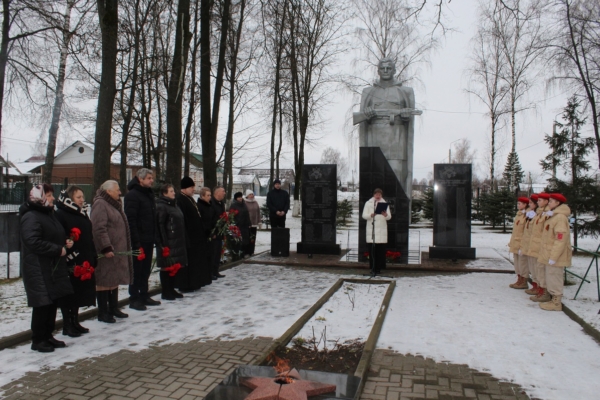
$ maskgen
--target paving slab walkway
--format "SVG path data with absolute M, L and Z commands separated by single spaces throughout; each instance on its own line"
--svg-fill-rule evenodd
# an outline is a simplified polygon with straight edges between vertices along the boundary
M 119 400 L 202 399 L 223 379 L 239 365 L 252 364 L 274 343 L 272 338 L 253 338 L 233 341 L 194 341 L 162 346 L 156 346 L 137 352 L 122 350 L 106 356 L 84 359 L 53 370 L 33 372 L 1 388 L 4 400 L 23 399 Z M 487 400 L 497 399 L 510 400 L 522 400 L 529 399 L 519 386 L 499 381 L 488 374 L 479 372 L 462 365 L 439 363 L 423 357 L 399 354 L 389 350 L 379 350 L 374 353 L 368 377 L 361 398 L 367 400 L 402 400 L 420 398 L 446 400 L 468 399 Z
M 506 382 L 502 382 L 488 374 L 471 369 L 466 365 L 438 362 L 421 356 L 405 355 L 389 350 L 378 349 L 374 352 L 369 372 L 369 376 L 360 399 L 371 400 L 397 400 L 420 399 L 457 400 L 523 400 L 530 399 L 520 386 Z

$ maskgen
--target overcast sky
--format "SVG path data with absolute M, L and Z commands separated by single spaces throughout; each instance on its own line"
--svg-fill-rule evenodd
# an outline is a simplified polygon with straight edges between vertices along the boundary
M 427 178 L 435 163 L 447 162 L 450 143 L 467 137 L 476 151 L 474 171 L 480 178 L 485 178 L 489 169 L 485 157 L 489 149 L 489 125 L 484 108 L 474 97 L 470 97 L 465 93 L 468 77 L 464 72 L 469 66 L 470 40 L 476 31 L 477 15 L 477 0 L 455 0 L 448 5 L 446 10 L 450 25 L 456 30 L 445 37 L 439 50 L 431 56 L 431 66 L 422 70 L 421 77 L 422 85 L 414 86 L 417 106 L 424 111 L 422 116 L 416 118 L 414 156 L 414 177 L 418 179 Z M 570 92 L 564 93 L 562 88 L 547 92 L 543 77 L 529 94 L 529 99 L 536 102 L 537 108 L 517 114 L 517 149 L 524 171 L 529 172 L 535 177 L 540 175 L 539 160 L 549 152 L 543 140 L 545 134 L 551 133 L 553 120 L 565 105 Z M 324 123 L 318 144 L 307 149 L 305 163 L 319 163 L 323 148 L 329 146 L 338 148 L 344 157 L 352 158 L 344 131 L 353 99 L 349 93 L 338 91 L 330 96 L 330 105 L 323 110 Z M 2 153 L 15 161 L 23 160 L 31 155 L 31 149 L 41 129 L 32 127 L 27 118 L 7 118 L 4 124 Z M 498 140 L 504 146 L 499 150 L 497 169 L 500 174 L 503 169 L 510 144 L 510 133 L 505 129 Z M 355 50 L 350 49 L 338 63 L 340 69 L 347 68 Z M 281 167 L 293 167 L 293 158 L 289 148 L 285 158 Z M 597 166 L 597 156 L 593 153 L 592 166 Z M 583 130 L 591 136 L 590 125 Z M 257 123 L 248 119 L 248 125 Z M 74 133 L 73 138 L 78 139 L 78 135 Z

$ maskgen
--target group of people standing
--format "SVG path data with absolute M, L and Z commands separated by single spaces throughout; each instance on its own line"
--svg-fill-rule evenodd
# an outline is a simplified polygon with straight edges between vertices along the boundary
M 530 300 L 540 303 L 542 309 L 550 311 L 561 311 L 564 282 L 564 268 L 571 266 L 572 257 L 571 236 L 569 218 L 571 211 L 568 205 L 565 196 L 559 193 L 546 193 L 542 192 L 528 197 L 519 197 L 517 204 L 518 211 L 513 223 L 513 228 L 509 245 L 510 251 L 514 256 L 514 264 L 517 275 L 517 282 L 510 284 L 511 288 L 524 290 L 527 294 L 531 295 Z M 532 288 L 527 284 L 531 278 Z
M 67 345 L 53 336 L 57 311 L 60 307 L 63 318 L 63 335 L 78 337 L 90 331 L 78 322 L 79 308 L 98 305 L 98 321 L 114 324 L 116 318 L 127 318 L 128 314 L 119 309 L 118 288 L 122 285 L 129 285 L 129 308 L 142 312 L 149 306 L 159 306 L 161 302 L 150 297 L 148 283 L 153 266 L 152 255 L 156 247 L 156 266 L 159 270 L 163 300 L 172 301 L 224 277 L 219 271 L 222 255 L 223 241 L 213 233 L 218 220 L 225 211 L 225 189 L 219 186 L 212 190 L 203 186 L 198 200 L 194 200 L 195 184 L 191 178 L 185 176 L 181 181 L 181 190 L 177 194 L 172 184 L 162 185 L 157 199 L 153 193 L 154 177 L 153 171 L 142 167 L 131 181 L 123 202 L 118 182 L 111 180 L 104 182 L 95 194 L 92 209 L 86 204 L 83 189 L 73 185 L 61 192 L 56 201 L 52 185 L 38 184 L 33 187 L 26 202 L 20 207 L 21 221 L 20 235 L 23 247 L 23 280 L 29 305 L 32 309 L 32 351 L 49 352 Z M 252 192 L 247 190 L 245 200 L 241 193 L 236 193 L 232 208 L 238 210 L 234 220 L 241 230 L 240 252 L 249 256 L 254 250 L 251 233 L 260 222 L 260 210 Z

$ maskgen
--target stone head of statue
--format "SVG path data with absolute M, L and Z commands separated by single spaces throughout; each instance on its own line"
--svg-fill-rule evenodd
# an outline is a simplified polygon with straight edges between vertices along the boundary
M 396 73 L 395 64 L 394 59 L 387 57 L 379 60 L 378 67 L 378 73 L 382 81 L 393 81 Z

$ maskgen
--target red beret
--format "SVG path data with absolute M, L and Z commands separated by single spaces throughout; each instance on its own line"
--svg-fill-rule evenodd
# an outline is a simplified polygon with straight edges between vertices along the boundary
M 538 198 L 538 195 L 536 194 L 532 194 L 530 197 L 531 201 L 535 202 L 533 203 L 537 202 Z
M 547 200 L 551 197 L 550 196 L 548 193 L 542 192 L 543 193 L 539 193 L 538 196 L 539 199 L 543 199 Z
M 566 203 L 567 201 L 566 197 L 559 193 L 552 193 L 551 195 L 550 193 L 550 198 L 554 199 L 562 203 Z
M 519 197 L 518 200 L 518 202 L 521 202 L 527 204 L 529 203 L 529 198 L 525 197 Z

